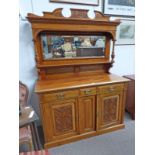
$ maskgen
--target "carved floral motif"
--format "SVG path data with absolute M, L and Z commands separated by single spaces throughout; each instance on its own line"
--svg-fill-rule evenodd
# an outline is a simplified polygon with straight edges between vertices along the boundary
M 103 119 L 105 123 L 111 122 L 116 120 L 117 116 L 117 108 L 118 104 L 117 106 L 118 101 L 119 97 L 118 99 L 119 96 L 114 96 L 112 97 L 108 97 L 104 99 L 104 108 L 103 106 L 104 110 L 103 115 Z
M 72 10 L 72 17 L 76 17 L 76 18 L 78 17 L 81 18 L 79 17 L 84 18 L 88 18 L 87 13 L 87 11 L 80 12 L 79 10 Z
M 54 113 L 55 123 L 56 132 L 64 132 L 68 131 L 73 130 L 73 119 L 72 106 L 70 105 L 66 106 L 57 108 L 54 109 Z

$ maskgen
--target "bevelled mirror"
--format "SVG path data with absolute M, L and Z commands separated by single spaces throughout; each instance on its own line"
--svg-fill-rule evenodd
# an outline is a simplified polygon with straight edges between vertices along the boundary
M 80 58 L 104 57 L 105 44 L 106 40 L 106 36 L 102 35 L 85 35 L 69 34 L 61 34 L 42 32 L 40 36 L 41 36 L 41 43 L 43 54 L 43 59 L 46 60 L 56 59 L 69 58 Z

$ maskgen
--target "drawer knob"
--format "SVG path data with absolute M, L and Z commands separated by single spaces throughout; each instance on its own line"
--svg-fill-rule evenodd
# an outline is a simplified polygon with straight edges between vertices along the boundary
M 91 94 L 91 90 L 86 90 L 84 91 L 86 95 L 87 95 Z
M 64 99 L 64 93 L 60 93 L 58 94 L 57 95 L 57 99 Z

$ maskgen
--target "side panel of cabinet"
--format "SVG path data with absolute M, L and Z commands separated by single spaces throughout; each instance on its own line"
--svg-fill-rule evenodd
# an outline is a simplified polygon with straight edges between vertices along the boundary
M 100 130 L 110 126 L 116 125 L 121 123 L 122 117 L 122 112 L 123 96 L 123 91 L 118 91 L 120 92 L 115 92 L 107 94 L 101 94 L 97 96 L 97 115 L 98 113 L 97 122 L 97 129 Z
M 50 111 L 50 107 L 48 103 L 40 103 L 40 107 L 42 122 L 44 132 L 44 136 L 45 142 L 50 142 L 53 137 L 53 134 L 52 125 Z
M 78 105 L 79 111 L 79 129 L 80 133 L 84 133 L 88 132 L 95 131 L 95 107 L 96 109 L 95 104 L 95 96 L 89 96 L 85 97 L 79 98 L 79 107 Z

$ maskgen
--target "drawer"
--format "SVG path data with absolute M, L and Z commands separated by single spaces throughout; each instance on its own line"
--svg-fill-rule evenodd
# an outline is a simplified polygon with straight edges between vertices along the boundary
M 75 98 L 78 97 L 79 93 L 79 91 L 77 90 L 71 90 L 69 91 L 62 91 L 54 93 L 43 94 L 41 98 L 42 100 L 42 102 L 48 102 L 53 101 L 56 100 L 54 101 L 58 100 L 62 100 L 71 98 Z
M 117 91 L 120 91 L 124 89 L 124 84 L 113 84 L 111 85 L 101 86 L 97 88 L 99 94 L 102 93 L 109 93 Z
M 95 95 L 96 93 L 96 87 L 92 87 L 94 88 L 88 88 L 80 89 L 80 96 L 84 96 Z

